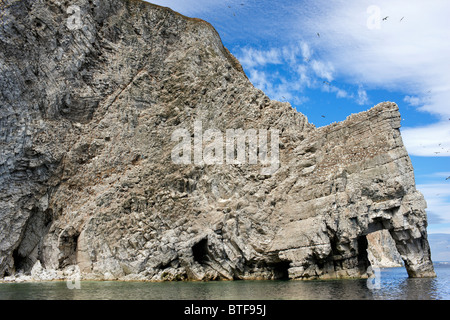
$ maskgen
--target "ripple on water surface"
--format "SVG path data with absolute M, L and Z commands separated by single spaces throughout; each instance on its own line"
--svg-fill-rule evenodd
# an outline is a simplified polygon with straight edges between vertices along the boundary
M 24 283 L 0 283 L 0 300 L 21 300 L 34 299 L 38 300 L 51 299 L 66 300 L 89 299 L 100 300 L 109 299 L 120 300 L 129 299 L 138 300 L 142 299 L 149 300 L 240 300 L 244 299 L 265 300 L 287 299 L 302 300 L 328 300 L 343 299 L 347 300 L 366 299 L 396 299 L 409 300 L 450 299 L 450 265 L 439 264 L 434 267 L 438 278 L 426 279 L 409 279 L 404 268 L 398 268 L 382 269 L 376 284 L 380 286 L 370 286 L 367 280 L 338 280 L 316 281 L 229 281 L 207 282 L 168 282 L 156 283 L 134 282 L 81 282 L 80 289 L 69 289 L 66 282 Z

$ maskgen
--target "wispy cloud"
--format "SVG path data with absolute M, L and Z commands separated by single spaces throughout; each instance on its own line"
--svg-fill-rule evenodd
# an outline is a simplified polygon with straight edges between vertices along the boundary
M 408 95 L 404 97 L 403 101 L 407 103 L 412 106 L 420 106 L 422 102 L 422 99 L 418 97 L 414 96 L 410 96 Z
M 347 91 L 327 82 L 323 82 L 322 90 L 326 92 L 335 93 L 337 98 L 350 98 L 354 99 L 356 95 L 348 93 Z
M 251 69 L 257 67 L 263 67 L 269 64 L 281 64 L 285 61 L 284 56 L 288 55 L 285 53 L 286 49 L 277 49 L 273 48 L 265 51 L 261 50 L 257 50 L 253 48 L 243 48 L 240 57 L 240 62 L 248 68 Z
M 423 184 L 417 185 L 417 189 L 423 194 L 427 202 L 427 210 L 429 222 L 431 224 L 435 224 L 450 223 L 450 182 L 447 183 L 443 183 L 427 184 Z
M 358 104 L 361 105 L 366 105 L 368 102 L 369 101 L 367 93 L 362 87 L 363 86 L 359 86 L 357 94 L 358 94 L 357 101 Z
M 174 10 L 185 15 L 193 16 L 201 13 L 216 10 L 218 6 L 223 6 L 223 3 L 217 1 L 205 0 L 194 0 L 196 1 L 188 0 L 145 0 L 148 2 L 173 9 Z M 238 0 L 229 0 L 230 3 L 239 1 Z
M 297 44 L 275 48 L 258 49 L 252 48 L 242 48 L 235 54 L 249 75 L 249 79 L 255 86 L 262 90 L 272 98 L 277 100 L 288 101 L 298 104 L 303 103 L 309 99 L 302 94 L 305 88 L 312 89 L 335 94 L 336 98 L 344 98 L 351 99 L 360 105 L 367 105 L 369 101 L 367 93 L 360 85 L 355 92 L 351 93 L 333 83 L 335 71 L 334 65 L 329 61 L 324 61 L 314 56 L 314 52 L 308 43 L 302 41 Z M 273 66 L 278 70 L 283 70 L 283 72 L 274 71 Z
M 301 94 L 304 87 L 310 85 L 309 69 L 304 62 L 305 59 L 309 59 L 311 52 L 306 44 L 303 43 L 298 46 L 286 46 L 279 48 L 270 48 L 263 50 L 258 50 L 254 48 L 243 48 L 237 53 L 237 57 L 248 74 L 250 80 L 254 86 L 262 90 L 272 98 L 283 101 L 289 101 L 299 103 L 303 103 L 306 99 Z M 273 65 L 280 65 L 278 68 L 291 71 L 281 73 L 273 70 Z
M 296 82 L 292 82 L 277 73 L 273 73 L 262 70 L 250 68 L 247 71 L 250 80 L 254 86 L 260 89 L 267 94 L 273 99 L 285 102 L 286 101 L 292 102 L 300 105 L 309 100 L 306 96 L 301 95 L 300 91 L 302 90 L 302 79 Z
M 450 171 L 445 171 L 447 172 L 435 172 L 428 174 L 423 174 L 422 177 L 437 178 L 445 179 L 446 180 L 450 180 L 450 175 Z M 449 189 L 450 187 L 450 181 L 449 182 Z
M 333 62 L 340 73 L 352 78 L 355 82 L 359 82 L 404 90 L 416 89 L 417 94 L 426 93 L 433 88 L 436 93 L 450 87 L 450 76 L 442 66 L 447 66 L 450 47 L 449 41 L 450 35 L 450 23 L 448 16 L 450 5 L 448 1 L 437 0 L 427 3 L 419 0 L 403 1 L 374 0 L 352 1 L 330 1 L 318 0 L 317 11 L 298 22 L 299 32 L 307 32 L 312 33 L 320 30 L 321 38 L 315 40 L 314 47 L 322 49 L 327 53 L 327 59 Z M 367 9 L 374 5 L 380 10 L 380 20 L 379 28 L 369 28 L 368 23 L 371 17 Z M 382 17 L 388 17 L 384 22 Z M 299 14 L 303 11 L 299 7 Z
M 311 63 L 311 67 L 317 77 L 331 81 L 333 80 L 334 68 L 333 64 L 329 62 L 326 62 L 318 60 L 313 60 Z
M 435 114 L 443 121 L 450 119 L 450 74 L 448 70 L 450 51 L 450 20 L 448 16 L 450 5 L 449 0 L 401 0 L 397 1 L 383 0 L 334 1 L 320 0 L 313 1 L 288 0 L 274 4 L 269 0 L 254 1 L 232 0 L 223 1 L 205 0 L 151 0 L 151 2 L 170 7 L 184 14 L 212 19 L 217 21 L 219 29 L 230 30 L 231 38 L 248 39 L 270 39 L 279 44 L 298 43 L 298 48 L 284 47 L 285 52 L 276 52 L 275 56 L 270 55 L 275 53 L 269 49 L 261 56 L 254 52 L 254 58 L 275 62 L 279 60 L 293 62 L 300 56 L 314 66 L 315 76 L 329 80 L 338 78 L 356 86 L 362 83 L 369 94 L 371 89 L 396 90 L 405 94 L 405 102 L 421 110 Z M 248 60 L 246 66 L 257 67 Z
M 313 50 L 310 47 L 306 42 L 302 42 L 300 45 L 301 50 L 304 62 L 308 62 L 311 58 L 313 54 Z
M 449 157 L 450 157 L 450 123 L 444 121 L 438 123 L 422 127 L 408 128 L 403 128 L 401 129 L 403 141 L 409 154 L 419 156 Z
M 450 2 L 443 0 L 424 2 L 420 0 L 402 1 L 374 0 L 350 1 L 332 1 L 318 0 L 313 8 L 314 13 L 298 20 L 297 32 L 312 34 L 320 31 L 320 38 L 316 37 L 311 45 L 322 53 L 322 57 L 334 65 L 336 77 L 344 78 L 347 82 L 356 84 L 363 83 L 367 88 L 393 90 L 406 94 L 403 102 L 421 111 L 431 113 L 440 119 L 437 123 L 418 128 L 411 127 L 403 130 L 405 144 L 410 153 L 419 156 L 450 156 L 444 149 L 449 148 L 450 134 L 447 128 L 450 127 L 450 71 L 448 73 L 450 52 L 450 21 L 447 16 L 450 9 Z M 362 104 L 366 99 L 362 89 L 357 96 Z M 378 10 L 378 17 L 372 15 L 377 11 L 367 11 L 371 7 Z M 369 24 L 378 18 L 377 27 Z M 298 15 L 304 10 L 299 6 Z

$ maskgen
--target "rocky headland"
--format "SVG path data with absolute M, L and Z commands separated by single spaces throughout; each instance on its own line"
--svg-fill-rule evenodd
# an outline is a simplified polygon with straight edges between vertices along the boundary
M 23 274 L 29 280 L 56 280 L 80 275 L 81 279 L 114 280 L 317 279 L 367 277 L 371 259 L 383 260 L 375 247 L 379 241 L 388 241 L 399 255 L 410 277 L 434 277 L 427 235 L 426 201 L 415 187 L 413 167 L 400 135 L 400 114 L 396 103 L 384 102 L 365 112 L 349 116 L 345 121 L 317 128 L 288 104 L 271 100 L 248 80 L 240 64 L 223 45 L 216 30 L 205 21 L 185 17 L 167 8 L 132 0 L 81 0 L 69 11 L 67 2 L 52 0 L 2 0 L 0 7 L 0 278 L 11 279 Z M 224 135 L 229 130 L 265 130 L 271 134 L 270 142 L 279 139 L 278 161 L 271 172 L 262 161 L 235 164 L 206 161 L 207 138 L 195 145 L 195 135 L 211 129 Z M 178 130 L 192 134 L 193 149 L 200 148 L 206 158 L 184 164 L 173 161 L 173 151 L 179 143 L 172 135 Z M 202 124 L 201 132 L 195 126 L 196 121 Z

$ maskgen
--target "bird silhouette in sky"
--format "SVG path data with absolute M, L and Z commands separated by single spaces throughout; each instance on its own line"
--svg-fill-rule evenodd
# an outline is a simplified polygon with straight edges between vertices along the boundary
M 386 20 L 390 17 L 388 16 L 385 17 L 381 20 L 386 21 L 388 21 Z
M 403 16 L 400 20 L 400 23 L 404 18 Z
M 317 33 L 317 35 L 320 39 L 320 33 Z

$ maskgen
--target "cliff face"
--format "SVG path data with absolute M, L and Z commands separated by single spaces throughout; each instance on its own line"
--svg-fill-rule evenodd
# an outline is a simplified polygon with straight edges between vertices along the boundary
M 396 248 L 395 242 L 387 229 L 382 229 L 382 230 L 368 234 L 367 236 L 368 244 L 368 256 L 370 263 L 373 267 L 386 268 L 397 267 L 401 267 L 403 263 L 401 256 L 398 252 Z
M 288 104 L 270 100 L 265 94 L 251 85 L 237 60 L 224 48 L 216 31 L 207 22 L 184 17 L 168 9 L 137 1 L 115 0 L 108 1 L 80 0 L 75 11 L 57 1 L 6 0 L 1 3 L 0 52 L 0 278 L 22 271 L 42 274 L 43 270 L 52 271 L 50 278 L 61 278 L 75 270 L 85 279 L 146 279 L 150 280 L 211 279 L 295 279 L 365 277 L 369 266 L 367 234 L 382 229 L 389 231 L 411 277 L 434 276 L 427 239 L 425 201 L 415 187 L 413 169 L 399 132 L 400 117 L 397 105 L 386 102 L 337 124 L 317 129 Z M 208 139 L 198 140 L 209 129 L 214 129 L 218 142 L 229 129 L 255 130 L 260 133 L 270 133 L 269 154 L 279 153 L 279 162 L 265 163 L 260 161 L 236 164 L 207 161 Z M 188 133 L 195 159 L 184 163 L 173 159 L 179 143 L 174 132 Z M 219 149 L 215 148 L 210 157 L 218 156 Z

